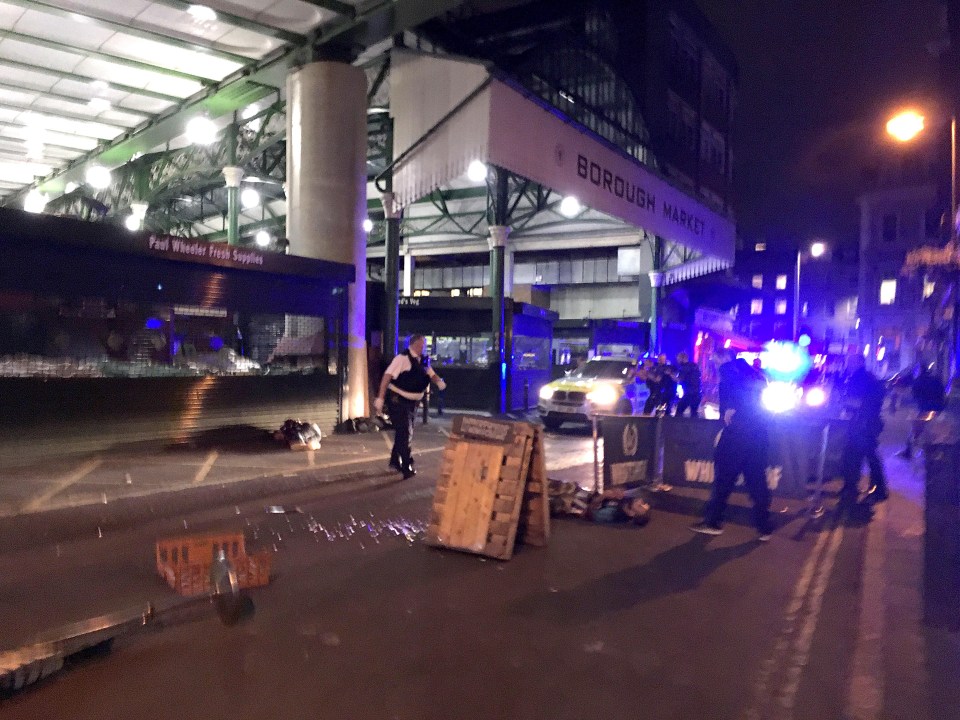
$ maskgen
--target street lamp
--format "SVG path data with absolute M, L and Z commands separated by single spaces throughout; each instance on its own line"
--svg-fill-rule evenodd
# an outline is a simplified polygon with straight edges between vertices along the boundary
M 955 245 L 958 233 L 958 215 L 957 122 L 956 114 L 952 113 L 950 124 L 951 158 L 950 213 L 949 217 L 950 229 L 949 245 L 956 254 Z M 889 119 L 886 125 L 887 133 L 901 143 L 910 142 L 925 130 L 925 117 L 915 110 L 904 110 Z M 960 375 L 960 354 L 957 347 L 960 337 L 959 314 L 960 309 L 954 292 L 954 310 L 952 326 L 952 349 L 953 359 L 951 364 L 954 378 Z
M 796 259 L 794 291 L 793 323 L 792 337 L 795 342 L 798 338 L 799 321 L 800 307 L 800 289 L 801 267 L 802 259 L 804 254 L 803 248 L 799 248 L 797 252 Z M 817 241 L 811 244 L 808 250 L 810 256 L 815 259 L 822 257 L 826 252 L 827 248 L 825 243 Z
M 912 109 L 902 111 L 890 118 L 886 124 L 886 130 L 889 135 L 899 142 L 904 143 L 912 141 L 925 129 L 925 117 L 917 111 Z M 956 115 L 952 115 L 950 127 L 951 147 L 951 200 L 950 219 L 951 227 L 951 240 L 956 237 L 957 211 L 958 202 L 957 193 L 958 176 L 957 169 L 957 124 Z

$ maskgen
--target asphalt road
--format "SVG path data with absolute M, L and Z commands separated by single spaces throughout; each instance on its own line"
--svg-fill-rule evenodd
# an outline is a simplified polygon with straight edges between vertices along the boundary
M 734 512 L 724 535 L 712 539 L 689 533 L 703 495 L 657 497 L 651 523 L 645 528 L 596 525 L 573 519 L 556 520 L 548 548 L 523 548 L 507 563 L 425 547 L 417 532 L 427 516 L 439 454 L 423 455 L 418 477 L 409 482 L 357 481 L 155 522 L 130 530 L 0 556 L 0 647 L 10 647 L 53 625 L 152 600 L 167 603 L 173 595 L 153 572 L 153 541 L 164 534 L 218 527 L 243 527 L 252 543 L 275 552 L 271 586 L 251 592 L 254 609 L 238 626 L 225 627 L 206 609 L 118 641 L 110 653 L 73 667 L 26 692 L 0 702 L 2 718 L 384 718 L 388 719 L 591 718 L 725 718 L 958 717 L 947 695 L 934 696 L 939 710 L 931 715 L 930 668 L 907 668 L 869 643 L 878 630 L 893 641 L 888 611 L 864 625 L 864 598 L 876 591 L 865 561 L 878 541 L 866 525 L 806 525 L 796 502 L 775 501 L 782 525 L 770 543 L 758 543 L 744 513 Z M 871 679 L 899 677 L 894 698 L 889 688 L 881 714 L 855 714 L 871 703 Z M 564 457 L 583 459 L 589 439 L 574 432 L 553 438 Z M 592 469 L 574 465 L 550 474 L 584 479 Z M 264 507 L 279 502 L 299 513 L 268 516 Z

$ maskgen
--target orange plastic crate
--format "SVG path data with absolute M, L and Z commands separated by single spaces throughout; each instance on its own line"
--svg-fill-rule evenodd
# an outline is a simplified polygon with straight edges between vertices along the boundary
M 212 592 L 209 575 L 212 564 L 222 551 L 234 568 L 241 588 L 259 587 L 269 583 L 272 553 L 265 551 L 250 555 L 246 554 L 243 532 L 214 532 L 173 537 L 158 540 L 156 544 L 156 565 L 158 574 L 178 593 L 187 597 Z

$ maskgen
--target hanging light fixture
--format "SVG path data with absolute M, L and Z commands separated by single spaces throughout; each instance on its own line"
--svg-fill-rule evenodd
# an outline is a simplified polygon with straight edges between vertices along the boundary
M 486 165 L 479 160 L 473 160 L 469 165 L 467 171 L 467 177 L 471 182 L 478 183 L 486 181 L 488 174 L 488 169 Z
M 260 205 L 261 199 L 260 193 L 256 190 L 252 188 L 243 188 L 240 198 L 242 207 L 245 209 L 250 209 Z
M 106 189 L 110 184 L 112 179 L 111 172 L 106 168 L 100 165 L 92 165 L 87 170 L 85 174 L 85 180 L 87 184 L 96 189 Z
M 191 143 L 199 145 L 208 145 L 213 143 L 217 139 L 218 129 L 215 123 L 208 117 L 202 115 L 192 118 L 187 124 L 185 130 L 187 138 Z
M 572 218 L 578 215 L 583 209 L 577 198 L 572 196 L 565 196 L 560 204 L 559 211 L 562 215 L 568 218 Z

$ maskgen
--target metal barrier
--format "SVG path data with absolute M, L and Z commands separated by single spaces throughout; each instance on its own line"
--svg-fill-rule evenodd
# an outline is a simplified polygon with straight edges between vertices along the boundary
M 714 449 L 723 426 L 722 421 L 697 418 L 634 416 L 600 416 L 598 420 L 603 440 L 602 480 L 606 486 L 644 482 L 691 487 L 708 487 L 714 480 Z M 846 421 L 795 416 L 791 417 L 771 417 L 767 424 L 770 439 L 767 479 L 771 491 L 778 495 L 799 498 L 810 498 L 814 510 L 819 508 L 823 482 L 841 475 L 840 457 L 846 436 Z

